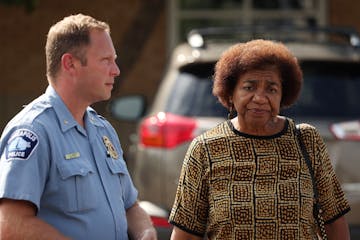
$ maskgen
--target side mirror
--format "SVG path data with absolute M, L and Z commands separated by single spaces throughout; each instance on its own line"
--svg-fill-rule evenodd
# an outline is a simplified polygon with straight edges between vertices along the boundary
M 138 120 L 143 116 L 145 112 L 146 104 L 145 97 L 141 95 L 127 95 L 129 96 L 125 96 L 117 98 L 110 102 L 110 106 L 109 104 L 111 114 L 112 114 L 116 119 L 121 120 L 131 121 Z

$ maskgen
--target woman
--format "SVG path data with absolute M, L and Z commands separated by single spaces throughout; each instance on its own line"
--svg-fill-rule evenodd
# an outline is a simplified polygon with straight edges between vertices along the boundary
M 264 40 L 254 40 L 243 44 L 237 44 L 225 52 L 216 64 L 214 80 L 213 93 L 233 116 L 227 121 L 206 132 L 193 140 L 185 157 L 174 204 L 169 220 L 174 226 L 171 239 L 203 239 L 204 236 L 213 239 L 317 239 L 318 229 L 313 210 L 315 200 L 311 175 L 297 137 L 296 125 L 293 120 L 279 115 L 280 109 L 291 106 L 299 96 L 302 84 L 302 72 L 296 59 L 283 44 Z M 329 239 L 349 239 L 348 227 L 344 216 L 350 209 L 332 168 L 324 142 L 315 128 L 307 124 L 299 124 L 300 137 L 303 141 L 314 171 L 314 177 L 317 181 L 318 201 L 321 206 L 322 216 L 326 224 L 325 229 Z

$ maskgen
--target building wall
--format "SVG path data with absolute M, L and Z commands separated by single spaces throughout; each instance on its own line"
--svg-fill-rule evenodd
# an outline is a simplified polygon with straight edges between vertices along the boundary
M 133 93 L 142 93 L 151 101 L 156 88 L 164 71 L 166 52 L 165 12 L 166 8 L 164 0 L 104 0 L 98 1 L 78 0 L 74 1 L 54 0 L 39 0 L 34 12 L 26 12 L 23 7 L 0 5 L 0 68 L 1 72 L 0 87 L 0 133 L 8 120 L 35 97 L 44 92 L 47 86 L 44 47 L 48 30 L 51 25 L 69 14 L 82 13 L 91 15 L 101 20 L 108 22 L 111 28 L 111 33 L 118 56 L 118 62 L 121 72 L 119 80 L 120 84 L 116 84 L 113 97 Z M 106 103 L 100 103 L 93 106 L 99 113 L 109 118 L 116 126 L 122 138 L 126 138 L 135 124 L 120 123 L 111 119 L 106 109 Z
M 360 31 L 360 13 L 359 15 L 360 7 L 360 1 L 356 0 L 329 0 L 329 21 L 330 25 L 337 26 L 348 26 L 356 28 L 359 33 Z

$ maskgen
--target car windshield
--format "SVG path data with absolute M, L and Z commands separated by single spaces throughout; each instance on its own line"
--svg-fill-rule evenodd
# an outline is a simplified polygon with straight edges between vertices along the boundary
M 323 62 L 307 61 L 301 63 L 304 76 L 304 83 L 300 98 L 295 105 L 288 109 L 283 110 L 281 114 L 291 117 L 339 118 L 360 118 L 360 64 L 333 62 Z M 190 65 L 181 69 L 175 83 L 165 111 L 180 115 L 194 117 L 207 117 L 211 116 L 216 117 L 226 117 L 227 111 L 212 94 L 212 79 L 214 64 L 207 63 Z
M 192 65 L 188 65 L 181 69 L 175 83 L 171 93 L 169 96 L 169 100 L 166 107 L 166 111 L 172 113 L 180 115 L 194 117 L 194 116 L 201 117 L 227 117 L 227 111 L 212 94 L 212 79 L 214 64 L 194 64 Z

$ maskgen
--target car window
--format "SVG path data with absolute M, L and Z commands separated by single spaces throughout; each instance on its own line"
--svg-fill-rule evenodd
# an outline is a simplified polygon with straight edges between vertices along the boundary
M 302 62 L 302 66 L 304 77 L 304 83 L 300 98 L 295 105 L 288 109 L 283 111 L 283 114 L 292 117 L 296 116 L 299 117 L 347 118 L 360 118 L 360 65 L 353 63 L 325 62 L 311 62 Z
M 360 64 L 354 63 L 330 62 L 306 61 L 301 63 L 304 76 L 304 83 L 300 98 L 293 106 L 287 109 L 283 110 L 281 114 L 292 117 L 337 118 L 360 118 Z M 205 117 L 211 116 L 218 117 L 227 117 L 227 111 L 212 94 L 212 80 L 214 65 L 213 63 L 194 64 L 186 66 L 179 70 L 179 74 L 169 96 L 165 111 L 180 115 L 194 117 L 192 116 Z
M 167 103 L 166 110 L 168 112 L 185 116 L 196 117 L 227 117 L 227 109 L 221 105 L 217 99 L 212 93 L 212 79 L 214 64 L 208 64 L 199 64 L 189 65 L 181 69 L 174 85 L 169 95 L 169 99 Z

